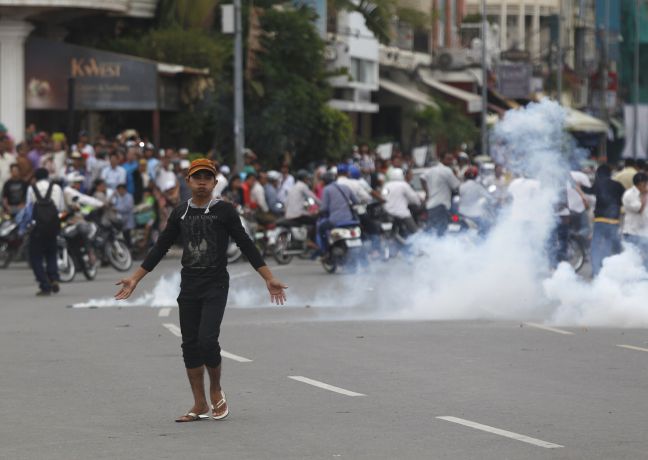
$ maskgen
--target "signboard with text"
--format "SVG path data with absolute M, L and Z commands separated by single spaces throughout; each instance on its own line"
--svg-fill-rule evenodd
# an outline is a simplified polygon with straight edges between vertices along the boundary
M 26 105 L 27 109 L 64 110 L 68 108 L 68 79 L 73 79 L 75 110 L 155 110 L 157 106 L 157 66 L 155 62 L 124 55 L 63 43 L 34 38 L 26 43 L 25 50 L 26 62 L 25 67 Z
M 532 65 L 525 63 L 518 63 L 514 64 L 499 64 L 497 71 L 498 91 L 505 97 L 515 99 L 528 97 L 530 93 L 530 89 L 532 74 Z

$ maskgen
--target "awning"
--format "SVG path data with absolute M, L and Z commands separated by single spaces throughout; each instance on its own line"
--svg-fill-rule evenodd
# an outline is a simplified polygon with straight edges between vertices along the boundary
M 608 130 L 608 126 L 603 121 L 578 110 L 567 108 L 566 109 L 568 113 L 566 120 L 565 129 L 569 131 L 578 132 L 586 132 L 607 134 Z
M 433 90 L 437 91 L 450 98 L 458 100 L 464 103 L 466 112 L 470 114 L 482 112 L 482 101 L 481 96 L 455 87 L 441 82 L 431 77 L 428 69 L 419 69 L 418 74 L 422 82 Z
M 380 78 L 379 87 L 395 95 L 403 98 L 415 103 L 424 105 L 430 107 L 439 108 L 438 105 L 431 96 L 419 90 L 412 86 L 404 86 L 382 77 Z

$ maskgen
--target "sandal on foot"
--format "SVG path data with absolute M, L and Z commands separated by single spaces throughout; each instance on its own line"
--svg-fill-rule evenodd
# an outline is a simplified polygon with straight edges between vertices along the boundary
M 187 412 L 187 413 L 180 417 L 175 420 L 175 422 L 180 423 L 193 422 L 208 419 L 209 417 L 208 415 L 202 414 L 199 415 L 193 412 Z
M 229 409 L 226 401 L 224 392 L 221 390 L 221 398 L 216 405 L 212 404 L 211 409 L 211 415 L 214 420 L 221 420 L 227 417 L 229 413 Z

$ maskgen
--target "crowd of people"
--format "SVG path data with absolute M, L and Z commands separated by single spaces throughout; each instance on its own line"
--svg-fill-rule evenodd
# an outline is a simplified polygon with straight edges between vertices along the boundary
M 218 174 L 213 199 L 225 199 L 242 208 L 260 224 L 265 225 L 281 220 L 311 226 L 310 243 L 319 255 L 326 250 L 326 231 L 340 223 L 359 220 L 375 252 L 379 229 L 368 215 L 358 211 L 359 207 L 379 203 L 386 214 L 399 224 L 405 237 L 422 230 L 441 236 L 447 231 L 453 211 L 472 221 L 481 235 L 486 234 L 495 221 L 499 208 L 512 201 L 511 214 L 533 222 L 532 210 L 515 208 L 516 199 L 521 202 L 543 186 L 534 179 L 513 176 L 500 165 L 480 163 L 462 150 L 442 153 L 433 167 L 417 168 L 412 158 L 396 150 L 390 158 L 383 158 L 363 143 L 342 162 L 323 162 L 294 172 L 289 156 L 277 164 L 263 164 L 254 152 L 246 149 L 242 171 L 237 171 L 222 162 L 215 153 L 207 153 Z M 100 135 L 91 140 L 86 131 L 79 132 L 77 144 L 69 145 L 64 134 L 40 132 L 31 124 L 24 140 L 16 145 L 4 126 L 0 124 L 0 185 L 4 214 L 15 216 L 28 205 L 49 194 L 59 212 L 74 206 L 104 207 L 121 220 L 126 241 L 133 251 L 140 250 L 143 255 L 164 225 L 172 209 L 192 196 L 185 178 L 193 156 L 184 148 L 157 148 L 133 130 L 125 130 L 112 139 Z M 567 259 L 567 238 L 571 230 L 590 240 L 593 275 L 598 275 L 604 258 L 621 251 L 621 240 L 635 244 L 648 259 L 648 178 L 646 163 L 628 160 L 618 172 L 606 164 L 599 165 L 594 176 L 576 166 L 566 181 L 564 202 L 556 210 L 556 228 L 553 234 L 555 263 Z M 43 260 L 52 261 L 52 245 L 33 249 L 32 263 L 42 267 Z M 58 288 L 47 281 L 46 269 L 36 274 L 44 293 Z M 143 228 L 146 236 L 134 244 L 129 233 L 136 227 Z

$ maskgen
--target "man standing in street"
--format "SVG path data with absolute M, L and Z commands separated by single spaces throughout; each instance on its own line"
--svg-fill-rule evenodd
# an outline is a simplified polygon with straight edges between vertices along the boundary
M 204 375 L 206 369 L 210 380 L 211 417 L 216 420 L 224 419 L 229 413 L 229 408 L 221 387 L 221 349 L 218 340 L 229 289 L 229 276 L 227 270 L 227 247 L 230 236 L 235 241 L 251 264 L 265 281 L 272 302 L 283 305 L 286 299 L 284 290 L 286 286 L 274 276 L 242 226 L 238 213 L 230 203 L 212 197 L 212 191 L 216 184 L 216 169 L 210 160 L 200 159 L 192 162 L 187 179 L 192 191 L 192 198 L 176 207 L 172 212 L 164 230 L 142 264 L 131 277 L 123 279 L 116 284 L 123 286 L 114 298 L 118 300 L 127 299 L 132 294 L 140 280 L 156 266 L 176 240 L 181 237 L 183 249 L 180 293 L 178 299 L 184 363 L 194 399 L 194 405 L 186 414 L 176 419 L 177 422 L 192 422 L 209 417 L 204 414 L 210 411 L 205 394 Z
M 623 237 L 626 242 L 634 245 L 639 249 L 645 264 L 648 268 L 648 212 L 646 204 L 648 203 L 648 176 L 644 173 L 636 173 L 633 179 L 633 187 L 627 190 L 623 196 L 623 204 L 625 212 L 625 216 L 623 224 Z
M 594 195 L 596 199 L 594 214 L 594 223 L 591 252 L 592 275 L 597 276 L 601 269 L 603 260 L 608 257 L 619 253 L 621 249 L 621 238 L 619 230 L 621 214 L 622 199 L 625 191 L 622 184 L 611 178 L 611 168 L 604 164 L 598 167 L 592 187 L 582 187 L 577 185 L 585 194 Z
M 28 189 L 27 200 L 27 207 L 31 206 L 31 218 L 34 223 L 30 237 L 29 253 L 32 269 L 40 287 L 37 296 L 48 296 L 59 291 L 59 277 L 57 263 L 57 236 L 60 230 L 60 221 L 57 214 L 65 209 L 64 195 L 60 187 L 48 180 L 48 173 L 46 169 L 40 168 L 34 172 L 36 183 Z M 45 260 L 46 269 L 42 266 Z
M 446 232 L 449 221 L 449 212 L 451 208 L 452 200 L 452 194 L 458 191 L 460 184 L 451 167 L 454 161 L 454 156 L 449 151 L 443 154 L 439 163 L 430 169 L 426 175 L 420 178 L 424 186 L 426 197 L 426 207 L 428 214 L 428 227 L 429 231 L 434 231 L 439 236 L 443 236 Z

